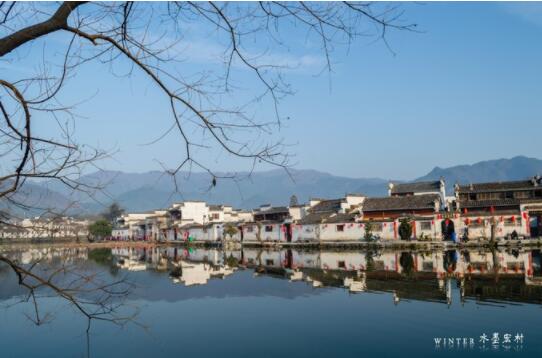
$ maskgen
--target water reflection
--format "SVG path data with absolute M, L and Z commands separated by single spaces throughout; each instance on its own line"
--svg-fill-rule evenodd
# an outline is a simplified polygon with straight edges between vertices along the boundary
M 372 322 L 369 328 L 370 341 L 379 339 L 376 332 L 386 332 L 390 325 L 410 324 L 426 332 L 421 336 L 404 330 L 403 347 L 413 340 L 423 341 L 432 337 L 435 329 L 441 336 L 461 327 L 460 335 L 466 328 L 456 320 L 468 321 L 474 336 L 484 329 L 496 329 L 501 316 L 517 330 L 531 327 L 530 322 L 536 319 L 537 306 L 517 304 L 525 303 L 540 304 L 542 300 L 541 250 L 520 249 L 508 250 L 388 251 L 345 251 L 241 248 L 232 249 L 144 246 L 135 247 L 77 248 L 34 247 L 22 250 L 0 247 L 0 254 L 30 266 L 39 261 L 42 272 L 49 272 L 59 265 L 67 263 L 85 273 L 102 272 L 112 281 L 125 277 L 137 284 L 127 304 L 141 307 L 142 321 L 166 343 L 168 352 L 174 353 L 180 330 L 184 331 L 184 336 L 203 344 L 206 335 L 194 335 L 191 330 L 196 324 L 203 332 L 218 324 L 218 317 L 224 317 L 225 323 L 217 328 L 223 335 L 225 327 L 232 324 L 238 331 L 258 341 L 258 330 L 249 329 L 255 324 L 246 314 L 246 309 L 261 318 L 260 330 L 271 324 L 279 332 L 293 325 L 306 332 L 306 340 L 318 332 L 317 326 L 330 320 L 350 328 L 346 331 L 328 336 L 334 341 L 343 340 L 344 349 L 355 350 L 359 348 L 354 337 L 344 332 L 359 332 L 359 322 Z M 0 264 L 0 301 L 8 303 L 25 294 L 11 271 Z M 111 331 L 106 326 L 97 326 L 94 346 L 97 356 L 106 352 L 109 346 L 121 338 L 100 335 L 101 330 Z M 71 325 L 62 332 L 82 331 L 68 311 L 59 311 L 58 318 L 66 316 Z M 129 329 L 121 339 L 125 343 L 130 342 L 130 335 L 135 335 L 151 348 L 149 338 Z M 14 337 L 30 328 L 22 327 L 14 331 L 6 328 L 0 332 Z M 36 353 L 27 347 L 12 345 L 11 352 Z M 133 346 L 135 356 L 142 345 L 121 345 L 124 355 Z M 22 316 L 12 315 L 9 327 L 18 326 Z M 65 352 L 69 355 L 81 349 L 76 345 Z M 420 344 L 420 352 L 433 347 Z M 279 316 L 288 317 L 287 321 L 274 321 Z M 228 346 L 232 354 L 244 353 Z M 219 353 L 208 347 L 208 355 Z M 48 336 L 52 346 L 57 337 Z M 473 311 L 473 307 L 484 307 L 483 311 Z M 33 333 L 47 336 L 47 330 Z M 304 350 L 299 346 L 297 352 L 303 355 Z M 315 344 L 321 350 L 328 346 Z M 258 352 L 255 345 L 249 352 Z M 451 313 L 446 315 L 438 306 Z M 379 350 L 368 343 L 364 346 Z M 396 307 L 391 314 L 389 306 Z
M 188 286 L 204 285 L 215 279 L 224 280 L 242 270 L 252 270 L 254 277 L 267 276 L 308 285 L 315 288 L 328 287 L 340 287 L 352 293 L 373 292 L 392 292 L 395 305 L 405 299 L 452 303 L 451 285 L 456 285 L 460 290 L 460 300 L 542 303 L 542 275 L 540 250 L 515 249 L 504 251 L 493 250 L 403 251 L 307 251 L 291 249 L 267 250 L 252 248 L 225 250 L 214 248 L 197 248 L 142 246 L 94 249 L 82 248 L 33 248 L 26 250 L 4 250 L 2 254 L 13 258 L 24 264 L 39 261 L 43 264 L 53 265 L 60 261 L 81 266 L 93 262 L 106 266 L 113 275 L 119 270 L 129 272 L 151 271 L 168 275 L 172 284 Z M 4 267 L 0 272 L 1 279 L 7 274 Z M 16 292 L 22 292 L 13 285 Z M 4 296 L 7 290 L 2 290 Z

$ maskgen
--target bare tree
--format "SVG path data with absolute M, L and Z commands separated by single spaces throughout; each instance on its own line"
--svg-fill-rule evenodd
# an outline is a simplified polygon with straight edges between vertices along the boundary
M 32 43 L 58 33 L 65 44 L 63 58 L 54 71 L 49 59 L 37 58 L 42 70 L 26 78 L 0 78 L 0 85 L 3 90 L 0 107 L 4 121 L 2 128 L 2 156 L 15 164 L 13 169 L 5 168 L 0 180 L 0 197 L 4 198 L 15 192 L 28 178 L 47 178 L 57 180 L 75 189 L 85 189 L 77 179 L 83 164 L 93 163 L 106 154 L 98 150 L 90 150 L 74 143 L 69 125 L 60 125 L 58 138 L 44 138 L 33 131 L 33 117 L 51 116 L 61 124 L 60 116 L 73 116 L 74 105 L 60 105 L 61 93 L 68 79 L 76 80 L 78 68 L 90 62 L 119 66 L 127 77 L 137 71 L 147 77 L 169 102 L 172 126 L 168 131 L 177 130 L 185 151 L 176 166 L 167 169 L 170 174 L 175 174 L 184 168 L 206 170 L 213 178 L 212 185 L 216 185 L 218 174 L 194 154 L 194 148 L 217 149 L 237 158 L 249 160 L 253 169 L 260 162 L 287 168 L 292 163 L 282 140 L 265 141 L 265 134 L 274 133 L 284 118 L 279 109 L 280 99 L 292 92 L 283 75 L 290 65 L 274 61 L 262 47 L 267 45 L 288 46 L 287 32 L 294 28 L 318 39 L 326 59 L 325 68 L 332 70 L 330 55 L 338 43 L 348 43 L 360 36 L 375 35 L 385 39 L 387 29 L 412 30 L 415 25 L 402 23 L 402 12 L 395 6 L 345 2 L 340 3 L 270 2 L 249 3 L 181 2 L 157 3 L 136 3 L 64 2 L 59 5 L 3 2 L 0 6 L 0 28 L 4 36 L 0 40 L 0 60 L 15 63 Z M 181 62 L 189 49 L 183 47 L 183 28 L 195 23 L 205 26 L 222 46 L 223 71 L 218 74 L 185 73 Z M 234 98 L 240 90 L 233 77 L 239 68 L 249 69 L 257 83 L 255 93 L 247 102 L 224 105 L 224 100 Z M 252 115 L 250 105 L 268 100 L 275 114 L 272 121 L 261 121 Z M 251 45 L 255 39 L 263 45 Z M 194 129 L 199 129 L 199 135 L 194 134 Z
M 77 142 L 74 133 L 77 103 L 64 104 L 62 95 L 69 82 L 78 82 L 78 69 L 90 63 L 101 65 L 115 74 L 128 77 L 137 74 L 146 78 L 168 102 L 171 126 L 157 141 L 170 133 L 176 133 L 183 147 L 177 162 L 172 165 L 163 164 L 164 169 L 174 178 L 182 170 L 198 169 L 209 172 L 211 188 L 222 178 L 238 178 L 235 174 L 220 174 L 197 155 L 205 149 L 247 161 L 251 172 L 260 163 L 288 169 L 292 163 L 287 144 L 276 135 L 286 117 L 280 110 L 280 101 L 293 92 L 285 77 L 291 68 L 302 64 L 293 64 L 274 57 L 269 48 L 290 48 L 297 45 L 289 34 L 293 31 L 306 34 L 306 39 L 316 39 L 324 58 L 322 70 L 333 71 L 331 56 L 337 45 L 349 45 L 358 37 L 377 37 L 387 43 L 385 36 L 389 30 L 414 30 L 416 25 L 403 22 L 401 9 L 396 5 L 349 2 L 316 3 L 304 2 L 259 2 L 243 3 L 187 2 L 147 3 L 125 2 L 106 3 L 96 2 L 26 3 L 1 1 L 0 6 L 0 66 L 13 66 L 26 57 L 31 46 L 39 44 L 46 48 L 52 36 L 56 36 L 56 51 L 60 45 L 63 56 L 54 60 L 44 48 L 43 55 L 31 59 L 36 64 L 22 72 L 2 71 L 0 78 L 0 204 L 17 206 L 27 210 L 31 205 L 20 198 L 22 187 L 30 180 L 55 180 L 74 190 L 92 193 L 101 186 L 81 182 L 80 177 L 86 166 L 94 166 L 110 153 Z M 220 71 L 192 71 L 182 61 L 192 52 L 184 36 L 187 28 L 197 26 L 220 47 Z M 50 284 L 10 261 L 0 256 L 22 278 L 33 278 L 39 285 Z M 254 79 L 247 90 L 237 79 L 240 71 L 248 71 Z M 35 123 L 45 121 L 58 129 L 44 134 Z M 262 106 L 271 109 L 272 116 L 258 115 L 255 109 Z M 76 304 L 60 287 L 50 287 L 60 296 Z M 27 285 L 33 293 L 34 285 Z

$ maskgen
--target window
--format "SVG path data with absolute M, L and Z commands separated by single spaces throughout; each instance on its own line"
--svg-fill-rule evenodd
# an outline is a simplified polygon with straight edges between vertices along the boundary
M 505 194 L 505 198 L 508 199 L 513 199 L 514 197 L 514 192 L 510 191 L 507 191 Z
M 520 262 L 522 261 L 518 262 L 511 262 L 507 263 L 507 269 L 510 270 L 524 270 L 524 262 Z
M 385 265 L 384 261 L 380 260 L 374 260 L 374 269 L 377 270 L 383 270 L 385 269 Z
M 519 191 L 514 193 L 514 197 L 517 198 L 523 199 L 524 198 L 528 198 L 530 197 L 530 193 L 527 191 Z
M 270 266 L 274 265 L 274 260 L 270 259 L 266 259 L 266 266 Z
M 341 225 L 336 225 L 336 231 L 341 232 L 345 231 L 344 230 L 344 224 L 339 224 Z
M 213 220 L 218 220 L 220 217 L 219 213 L 213 213 L 211 217 L 212 217 Z
M 470 228 L 481 228 L 485 226 L 485 220 L 481 220 L 481 222 L 478 222 L 478 220 L 472 220 L 470 224 L 469 225 Z
M 424 261 L 422 265 L 423 269 L 423 271 L 432 271 L 434 266 L 433 267 L 433 262 L 431 261 Z
M 542 196 L 542 190 L 535 190 L 534 193 L 534 197 L 539 198 L 541 198 Z
M 469 193 L 469 200 L 475 201 L 476 199 L 477 201 L 477 195 L 475 193 L 471 193 L 470 195 Z
M 346 266 L 345 261 L 338 261 L 338 267 L 341 268 L 346 268 Z
M 504 225 L 507 226 L 514 226 L 518 224 L 520 225 L 520 223 L 517 217 L 513 217 L 515 218 L 513 220 L 512 217 L 505 217 L 504 220 Z
M 471 265 L 473 268 L 474 269 L 480 271 L 487 271 L 488 267 L 487 263 L 485 262 L 472 262 Z
M 272 232 L 273 230 L 273 226 L 271 225 L 267 225 L 265 228 L 265 232 Z
M 253 226 L 247 226 L 246 228 L 246 232 L 252 233 L 254 230 Z
M 426 231 L 431 230 L 431 222 L 429 221 L 421 221 L 420 223 L 420 227 L 422 231 Z

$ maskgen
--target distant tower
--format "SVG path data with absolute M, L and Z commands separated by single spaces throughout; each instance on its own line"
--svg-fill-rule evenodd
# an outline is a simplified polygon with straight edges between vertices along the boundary
M 298 200 L 296 195 L 295 194 L 290 197 L 290 201 L 289 205 L 290 207 L 297 206 L 298 204 Z
M 392 191 L 394 186 L 393 182 L 389 181 L 388 186 L 388 196 L 392 196 Z

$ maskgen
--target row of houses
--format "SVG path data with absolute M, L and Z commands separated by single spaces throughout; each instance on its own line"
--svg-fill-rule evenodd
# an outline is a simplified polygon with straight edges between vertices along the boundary
M 88 231 L 89 221 L 85 219 L 79 219 L 71 217 L 59 217 L 44 217 L 26 218 L 19 220 L 11 219 L 4 222 L 0 222 L 0 239 L 80 239 L 87 238 L 89 233 Z
M 372 239 L 387 240 L 400 240 L 400 224 L 406 220 L 411 229 L 410 240 L 439 240 L 488 238 L 492 236 L 499 238 L 519 238 L 538 237 L 542 232 L 542 179 L 538 175 L 528 180 L 460 185 L 454 186 L 454 196 L 446 196 L 446 184 L 444 180 L 408 183 L 389 183 L 387 197 L 368 197 L 362 194 L 346 194 L 343 198 L 331 199 L 310 199 L 307 204 L 276 207 L 265 205 L 251 211 L 235 210 L 231 206 L 211 205 L 201 201 L 189 201 L 175 204 L 169 209 L 143 213 L 126 214 L 120 218 L 112 236 L 122 239 L 141 239 L 157 241 L 180 241 L 213 242 L 228 240 L 246 243 L 276 242 L 280 243 L 347 242 Z

